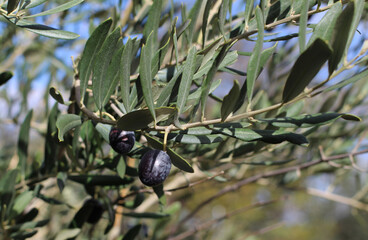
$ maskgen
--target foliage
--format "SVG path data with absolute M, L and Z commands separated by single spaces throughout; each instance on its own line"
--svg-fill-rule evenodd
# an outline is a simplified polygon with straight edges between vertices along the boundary
M 0 157 L 6 163 L 0 166 L 0 230 L 5 239 L 25 239 L 33 236 L 56 239 L 71 239 L 87 237 L 118 239 L 141 239 L 146 235 L 151 239 L 182 239 L 195 236 L 199 239 L 218 235 L 220 230 L 210 227 L 225 220 L 229 221 L 245 211 L 258 208 L 267 211 L 268 205 L 281 204 L 285 199 L 285 188 L 296 196 L 301 192 L 339 202 L 363 211 L 368 211 L 366 184 L 356 184 L 353 198 L 342 198 L 337 193 L 309 188 L 308 179 L 327 172 L 336 177 L 347 172 L 364 179 L 363 171 L 355 157 L 368 152 L 365 142 L 367 79 L 367 41 L 357 30 L 360 23 L 366 23 L 366 4 L 364 0 L 344 1 L 292 1 L 278 0 L 266 1 L 196 0 L 191 7 L 174 1 L 129 1 L 91 13 L 87 18 L 82 17 L 96 5 L 103 6 L 101 1 L 82 1 L 7 0 L 1 2 L 0 15 L 2 29 L 0 65 L 0 86 L 6 86 L 17 78 L 22 101 L 15 102 L 4 89 L 0 94 L 9 110 L 2 122 L 20 127 L 15 153 L 3 151 Z M 137 170 L 140 158 L 152 148 L 166 151 L 174 167 L 165 183 L 148 189 L 139 180 Z M 283 226 L 281 217 L 276 223 L 259 215 L 244 227 L 222 232 L 221 239 L 249 238 L 257 240 L 259 235 Z M 252 194 L 220 216 L 212 217 L 197 214 L 215 202 L 249 184 L 259 186 Z M 128 131 L 135 131 L 136 144 L 127 155 L 118 155 L 109 147 L 109 133 L 112 126 Z M 42 106 L 30 107 L 29 97 L 33 79 L 45 78 L 45 71 L 49 79 Z M 87 42 L 77 39 L 82 32 L 65 30 L 68 24 L 81 24 L 90 23 L 90 33 Z M 270 199 L 256 199 L 262 185 L 277 192 Z M 71 48 L 78 57 L 70 58 L 56 51 Z M 52 28 L 53 18 L 57 20 L 60 29 Z M 40 227 L 50 232 L 41 237 Z M 19 66 L 19 55 L 25 58 L 23 65 Z M 202 190 L 191 193 L 190 189 L 195 186 Z M 29 19 L 43 19 L 44 24 Z M 204 194 L 206 188 L 210 188 L 212 192 Z M 34 143 L 41 138 L 43 145 Z M 29 42 L 21 43 L 28 37 Z

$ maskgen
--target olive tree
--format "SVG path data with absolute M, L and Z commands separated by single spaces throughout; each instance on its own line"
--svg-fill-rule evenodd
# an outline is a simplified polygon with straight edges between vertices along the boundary
M 287 198 L 298 194 L 317 196 L 346 205 L 358 211 L 367 211 L 365 169 L 359 156 L 368 152 L 365 141 L 366 127 L 367 62 L 368 45 L 363 31 L 366 15 L 366 4 L 364 0 L 344 1 L 300 1 L 278 0 L 263 1 L 197 0 L 188 5 L 175 1 L 120 1 L 118 6 L 104 8 L 98 13 L 92 4 L 77 0 L 55 4 L 37 0 L 25 1 L 1 1 L 0 17 L 7 27 L 3 30 L 0 85 L 12 81 L 14 71 L 27 71 L 28 80 L 19 91 L 23 97 L 21 103 L 13 102 L 4 91 L 1 96 L 10 109 L 19 104 L 17 114 L 10 110 L 3 122 L 20 128 L 15 152 L 6 152 L 1 157 L 6 164 L 2 165 L 0 183 L 1 232 L 5 239 L 46 238 L 69 239 L 90 237 L 112 239 L 175 239 L 220 237 L 224 239 L 254 237 L 282 227 L 284 219 L 264 216 L 258 217 L 238 228 L 223 224 L 252 209 L 270 213 L 271 205 L 286 206 Z M 51 76 L 44 95 L 44 109 L 30 108 L 27 100 L 32 80 L 42 76 L 42 70 L 50 58 L 52 63 L 46 68 Z M 333 177 L 330 187 L 351 184 L 349 196 L 309 187 L 308 180 L 324 173 Z M 89 16 L 90 32 L 86 41 L 78 40 L 79 32 L 64 28 L 70 23 L 83 24 L 84 5 L 94 12 Z M 240 204 L 226 200 L 226 210 L 209 218 L 210 206 L 235 192 L 245 196 Z M 66 46 L 76 50 L 68 56 L 57 56 L 56 50 Z M 16 60 L 20 55 L 35 61 L 18 66 Z M 264 188 L 277 192 L 267 197 L 257 197 Z M 293 233 L 277 235 L 285 239 L 295 239 Z M 32 41 L 24 44 L 18 41 L 28 35 Z M 61 29 L 48 26 L 56 19 Z M 67 18 L 75 8 L 79 11 L 73 18 Z M 251 186 L 252 190 L 244 194 L 244 186 Z M 42 146 L 33 144 L 41 138 Z M 198 199 L 192 204 L 185 204 L 191 199 Z M 44 23 L 34 20 L 41 17 Z M 308 239 L 314 235 L 302 235 Z M 273 207 L 274 212 L 282 211 Z

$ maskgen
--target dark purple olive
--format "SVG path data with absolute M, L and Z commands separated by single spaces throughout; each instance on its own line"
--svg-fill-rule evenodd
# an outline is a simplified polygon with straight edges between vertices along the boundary
M 169 174 L 171 167 L 171 160 L 169 156 L 166 152 L 159 150 L 151 150 L 144 154 L 139 164 L 138 169 L 139 177 L 142 183 L 148 186 L 155 186 L 163 183 Z
M 111 146 L 117 153 L 122 154 L 126 154 L 133 148 L 135 141 L 135 135 L 133 131 L 126 131 L 118 129 L 119 128 L 112 127 L 110 131 L 109 138 L 110 144 Z

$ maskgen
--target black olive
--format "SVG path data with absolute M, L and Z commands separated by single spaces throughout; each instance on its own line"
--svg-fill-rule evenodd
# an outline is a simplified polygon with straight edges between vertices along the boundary
M 169 156 L 166 152 L 159 150 L 153 149 L 155 150 L 151 150 L 144 154 L 139 164 L 138 169 L 139 177 L 142 183 L 148 186 L 155 186 L 163 183 L 169 174 L 171 167 L 171 160 Z
M 118 129 L 119 128 L 112 127 L 110 131 L 109 138 L 110 144 L 111 146 L 117 153 L 122 154 L 127 154 L 133 147 L 135 143 L 135 135 L 133 131 L 126 131 Z

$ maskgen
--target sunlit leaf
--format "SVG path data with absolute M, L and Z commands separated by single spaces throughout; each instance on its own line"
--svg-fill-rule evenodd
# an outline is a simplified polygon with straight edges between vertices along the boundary
M 81 117 L 77 115 L 71 114 L 64 114 L 59 116 L 56 122 L 56 126 L 58 129 L 58 135 L 59 141 L 64 141 L 64 134 L 70 130 L 82 124 Z
M 83 101 L 88 82 L 89 78 L 90 79 L 95 60 L 96 60 L 96 56 L 100 49 L 107 36 L 109 30 L 112 23 L 112 19 L 108 19 L 100 24 L 93 32 L 87 41 L 80 61 L 78 67 L 79 68 L 80 86 L 81 101 Z
M 42 16 L 49 15 L 64 11 L 77 5 L 84 1 L 85 0 L 71 0 L 73 1 L 68 1 L 68 2 L 61 5 L 52 9 L 36 14 L 32 15 L 24 16 L 24 18 L 29 18 Z

